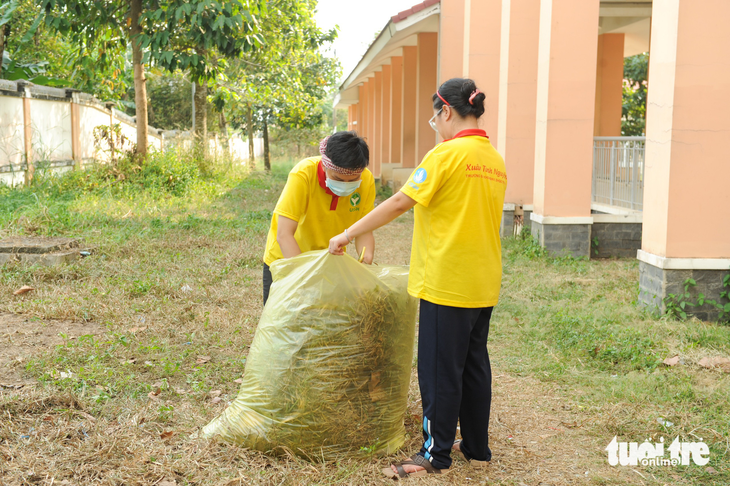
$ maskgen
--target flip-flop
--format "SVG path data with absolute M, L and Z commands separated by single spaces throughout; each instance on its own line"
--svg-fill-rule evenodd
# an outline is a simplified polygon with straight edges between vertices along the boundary
M 448 473 L 450 469 L 437 469 L 432 466 L 431 463 L 422 456 L 417 454 L 406 460 L 395 464 L 393 464 L 396 468 L 398 472 L 394 472 L 391 467 L 383 468 L 382 471 L 385 476 L 391 479 L 398 480 L 402 478 L 417 477 L 421 477 L 430 474 L 437 474 L 444 475 Z M 425 468 L 416 472 L 408 473 L 406 472 L 403 467 L 405 465 L 415 465 Z

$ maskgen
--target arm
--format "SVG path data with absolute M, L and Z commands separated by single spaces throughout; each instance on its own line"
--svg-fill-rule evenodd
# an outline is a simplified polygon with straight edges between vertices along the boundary
M 357 237 L 356 240 L 356 246 L 358 257 L 362 252 L 363 246 L 365 249 L 365 253 L 364 257 L 363 262 L 367 264 L 372 264 L 374 254 L 375 240 L 374 236 L 372 232 L 368 232 Z
M 348 237 L 352 239 L 373 231 L 385 225 L 415 206 L 416 201 L 400 191 L 381 204 L 366 216 L 347 229 L 347 237 L 344 233 L 335 237 L 330 240 L 330 253 L 340 255 L 344 253 L 343 249 L 349 242 Z
M 284 216 L 278 215 L 277 240 L 282 252 L 284 258 L 290 258 L 301 254 L 301 251 L 297 242 L 294 237 L 294 235 L 298 226 L 298 222 Z

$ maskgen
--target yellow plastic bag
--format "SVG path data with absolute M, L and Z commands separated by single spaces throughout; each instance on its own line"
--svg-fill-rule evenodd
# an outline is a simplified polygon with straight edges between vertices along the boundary
M 294 258 L 278 260 L 271 267 L 274 282 L 248 355 L 243 381 L 238 397 L 222 414 L 203 429 L 204 437 L 219 436 L 228 441 L 265 452 L 290 450 L 296 454 L 316 460 L 331 459 L 343 454 L 362 453 L 391 453 L 403 445 L 405 432 L 403 421 L 406 409 L 413 354 L 417 300 L 407 295 L 408 268 L 400 266 L 370 266 L 359 263 L 350 256 L 332 256 L 326 250 L 305 253 Z

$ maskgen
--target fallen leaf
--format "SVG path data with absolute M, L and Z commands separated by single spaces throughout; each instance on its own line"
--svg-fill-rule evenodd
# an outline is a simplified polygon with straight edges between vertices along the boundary
M 173 436 L 176 433 L 173 431 L 170 431 L 160 434 L 160 438 L 164 440 L 169 438 Z
M 24 294 L 31 291 L 36 290 L 32 287 L 28 286 L 22 286 L 22 287 L 14 292 L 13 293 L 15 296 Z
M 713 467 L 709 466 L 705 469 L 707 473 L 712 474 L 717 474 L 717 472 Z
M 165 480 L 158 483 L 157 482 L 157 486 L 177 486 L 177 484 L 175 480 Z
M 705 368 L 711 369 L 716 367 L 720 369 L 725 372 L 730 373 L 730 358 L 719 357 L 709 358 L 705 357 L 699 361 L 699 365 Z
M 153 383 L 152 388 L 158 388 L 158 389 L 162 387 L 163 385 L 163 383 L 161 382 L 159 382 L 154 384 Z
M 209 391 L 209 395 L 213 398 L 219 397 L 222 393 L 221 390 L 215 390 L 210 392 Z
M 180 395 L 185 394 L 188 392 L 184 389 L 180 388 L 175 388 L 175 392 Z
M 124 359 L 123 362 L 123 363 L 128 364 L 135 364 L 136 362 L 136 358 L 132 358 L 130 359 L 125 361 Z
M 158 399 L 157 396 L 160 395 L 161 391 L 161 389 L 159 388 L 157 388 L 155 389 L 149 393 L 148 392 L 148 397 L 152 399 Z
M 219 397 L 215 397 L 210 401 L 214 404 L 220 403 L 223 400 Z
M 142 332 L 146 330 L 147 329 L 146 325 L 145 327 L 134 327 L 130 329 L 129 328 L 129 332 L 134 333 L 138 332 Z
M 234 379 L 234 383 L 242 384 L 242 381 L 244 381 L 240 378 L 235 380 Z
M 204 364 L 209 362 L 210 360 L 211 362 L 211 357 L 209 356 L 198 356 L 196 362 L 196 364 Z
M 679 362 L 679 356 L 677 355 L 671 358 L 666 358 L 662 363 L 668 366 L 674 366 L 678 364 Z

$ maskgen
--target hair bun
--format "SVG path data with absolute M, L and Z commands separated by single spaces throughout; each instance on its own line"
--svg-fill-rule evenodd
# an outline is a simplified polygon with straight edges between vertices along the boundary
M 443 106 L 444 102 L 438 95 L 440 94 L 462 117 L 472 116 L 479 118 L 484 112 L 484 101 L 486 97 L 477 87 L 475 82 L 471 79 L 459 78 L 452 78 L 442 84 L 433 96 L 434 109 L 438 110 Z

